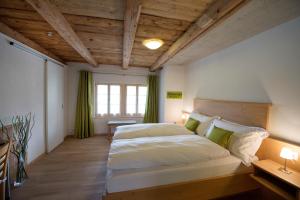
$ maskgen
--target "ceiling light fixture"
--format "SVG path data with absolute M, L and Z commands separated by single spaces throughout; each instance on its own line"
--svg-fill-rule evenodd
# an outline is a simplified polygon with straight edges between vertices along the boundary
M 51 32 L 47 32 L 47 36 L 50 37 L 54 36 L 53 35 L 53 33 Z
M 162 40 L 153 38 L 154 39 L 147 39 L 143 41 L 143 45 L 152 50 L 154 50 L 160 48 L 163 44 L 164 42 Z

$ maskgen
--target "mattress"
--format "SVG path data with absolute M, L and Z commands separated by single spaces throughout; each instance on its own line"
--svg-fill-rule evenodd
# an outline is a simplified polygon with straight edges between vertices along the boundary
M 109 193 L 125 191 L 138 189 L 156 186 L 189 181 L 210 178 L 238 173 L 245 173 L 253 171 L 251 167 L 246 167 L 239 158 L 231 155 L 225 158 L 223 158 L 179 166 L 170 167 L 170 166 L 159 167 L 144 169 L 113 170 L 108 170 L 107 175 L 106 187 L 106 191 Z

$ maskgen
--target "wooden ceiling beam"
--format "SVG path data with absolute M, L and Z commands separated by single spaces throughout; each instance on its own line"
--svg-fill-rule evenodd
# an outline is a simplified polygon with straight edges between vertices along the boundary
M 26 0 L 51 26 L 58 32 L 62 38 L 80 54 L 87 62 L 95 67 L 97 66 L 97 63 L 90 53 L 89 51 L 84 45 L 63 15 L 58 9 L 56 6 L 51 4 L 49 0 Z
M 129 64 L 132 50 L 134 42 L 138 24 L 139 19 L 141 11 L 141 5 L 139 1 L 140 0 L 126 0 L 125 14 L 124 19 L 124 27 L 123 46 L 123 67 L 124 69 L 128 69 Z
M 26 37 L 22 34 L 14 30 L 2 22 L 0 22 L 0 32 L 26 45 L 31 48 L 44 54 L 50 57 L 51 58 L 63 63 L 64 63 L 63 60 L 52 53 L 41 46 L 35 42 Z
M 163 55 L 159 57 L 157 61 L 151 66 L 151 70 L 153 71 L 161 67 L 165 63 L 193 41 L 200 38 L 204 33 L 218 23 L 219 23 L 238 10 L 242 6 L 246 4 L 250 0 L 217 0 L 193 23 L 181 37 L 179 37 Z

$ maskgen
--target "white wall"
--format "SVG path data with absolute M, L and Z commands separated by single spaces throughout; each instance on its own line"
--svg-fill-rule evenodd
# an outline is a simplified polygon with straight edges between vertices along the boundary
M 26 114 L 30 112 L 34 113 L 35 117 L 35 124 L 32 132 L 32 136 L 28 146 L 28 158 L 27 162 L 29 163 L 45 152 L 46 148 L 45 128 L 46 126 L 45 120 L 46 104 L 46 94 L 45 85 L 46 68 L 44 59 L 10 45 L 9 44 L 7 39 L 16 43 L 19 44 L 18 42 L 4 35 L 0 34 L 0 103 L 0 119 L 9 124 L 12 116 Z M 48 66 L 50 70 L 54 67 L 58 67 L 58 65 L 48 60 Z M 67 116 L 65 115 L 61 120 L 64 125 Z M 63 92 L 64 97 L 64 101 L 67 102 L 66 94 Z M 64 82 L 67 81 L 66 73 L 64 73 Z M 51 146 L 51 148 L 55 148 L 57 144 Z M 62 70 L 65 71 L 66 67 Z M 60 134 L 64 135 L 64 132 Z
M 79 76 L 79 70 L 88 70 L 94 72 L 93 76 L 95 83 L 103 83 L 126 84 L 147 84 L 147 75 L 150 74 L 149 70 L 145 68 L 137 68 L 131 67 L 127 70 L 123 70 L 118 66 L 107 66 L 103 65 L 98 67 L 99 68 L 94 68 L 87 64 L 75 63 L 69 63 L 68 74 L 68 134 L 74 134 L 74 129 L 76 110 L 77 97 Z M 114 119 L 115 120 L 122 118 L 107 117 L 105 118 L 101 118 L 97 117 L 99 118 L 94 118 L 95 132 L 97 134 L 104 134 L 108 132 L 107 121 Z M 134 119 L 139 122 L 143 121 L 141 117 L 135 118 L 131 117 L 125 119 Z M 123 75 L 105 74 L 100 74 L 102 73 L 114 73 L 121 74 Z M 143 76 L 133 76 L 137 74 Z M 125 76 L 122 74 L 128 74 Z
M 32 133 L 32 137 L 29 143 L 28 150 L 28 160 L 29 162 L 35 159 L 45 151 L 45 146 L 44 139 L 45 141 L 44 128 L 45 128 L 44 119 L 44 60 L 21 50 L 9 45 L 6 39 L 0 34 L 0 102 L 0 119 L 6 118 L 6 119 L 14 115 L 21 114 L 26 114 L 30 112 L 35 113 L 35 124 Z
M 67 136 L 68 134 L 68 116 L 69 118 L 68 114 L 70 113 L 68 113 L 69 105 L 69 91 L 68 93 L 69 83 L 68 71 L 69 67 L 68 66 L 64 66 L 64 136 Z
M 300 143 L 300 51 L 300 17 L 288 22 L 253 37 L 221 51 L 214 54 L 204 59 L 197 61 L 186 67 L 186 78 L 184 108 L 188 110 L 192 110 L 192 102 L 195 97 L 215 99 L 260 102 L 271 102 L 273 105 L 270 117 L 270 125 L 269 129 L 273 135 L 279 137 L 295 142 Z
M 175 122 L 179 123 L 182 122 L 181 116 L 183 107 L 183 99 L 166 99 L 167 91 L 182 91 L 184 97 L 184 86 L 185 70 L 183 66 L 177 65 L 166 65 L 160 72 L 160 90 L 159 101 L 160 105 L 159 112 L 159 121 L 162 122 Z
M 64 135 L 65 137 L 64 128 L 64 89 L 64 68 L 57 64 L 48 61 L 46 64 L 47 79 L 46 88 L 46 103 L 47 107 L 46 124 L 47 128 L 46 129 L 46 152 L 50 152 L 60 144 L 64 141 Z

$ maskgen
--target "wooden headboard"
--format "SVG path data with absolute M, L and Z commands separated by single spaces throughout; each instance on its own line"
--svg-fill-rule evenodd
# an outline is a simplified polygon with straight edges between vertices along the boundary
M 194 110 L 200 113 L 205 114 L 211 116 L 219 116 L 227 120 L 241 124 L 250 126 L 254 126 L 261 127 L 266 129 L 268 125 L 269 109 L 272 104 L 266 103 L 240 102 L 236 101 L 211 100 L 196 98 L 194 101 Z

